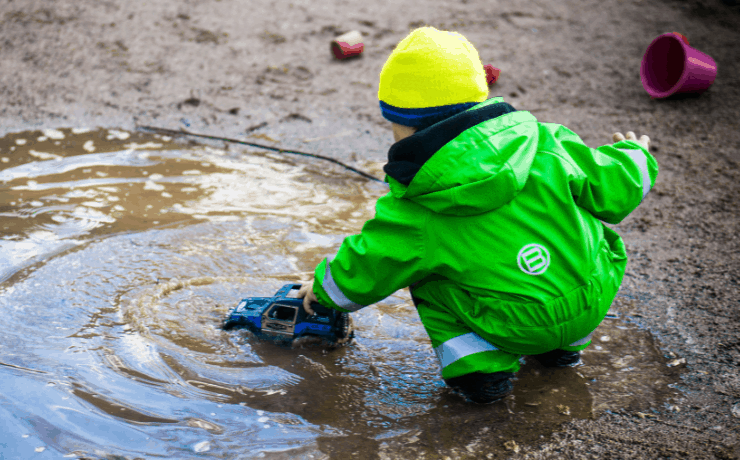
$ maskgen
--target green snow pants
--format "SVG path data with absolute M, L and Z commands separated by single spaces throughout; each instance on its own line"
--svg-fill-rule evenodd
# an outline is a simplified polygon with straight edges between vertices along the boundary
M 594 282 L 559 299 L 546 308 L 540 305 L 536 308 L 519 303 L 473 299 L 470 294 L 452 281 L 439 277 L 432 276 L 411 287 L 412 296 L 421 320 L 429 336 L 442 369 L 442 378 L 448 379 L 470 373 L 516 372 L 520 369 L 519 360 L 522 355 L 535 355 L 558 349 L 569 351 L 581 351 L 591 343 L 591 335 L 604 318 L 615 295 L 621 279 L 602 288 L 601 283 Z

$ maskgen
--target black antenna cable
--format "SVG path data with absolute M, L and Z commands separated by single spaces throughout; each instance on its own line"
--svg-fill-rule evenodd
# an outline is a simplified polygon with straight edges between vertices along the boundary
M 333 158 L 321 155 L 308 153 L 292 150 L 273 147 L 230 138 L 213 136 L 195 133 L 184 130 L 175 130 L 164 128 L 148 126 L 137 126 L 137 129 L 145 131 L 174 136 L 191 136 L 221 141 L 261 148 L 274 151 L 281 153 L 287 153 L 311 157 L 329 161 L 343 167 L 364 177 L 370 180 L 385 183 L 384 181 L 379 179 L 372 175 L 357 169 Z

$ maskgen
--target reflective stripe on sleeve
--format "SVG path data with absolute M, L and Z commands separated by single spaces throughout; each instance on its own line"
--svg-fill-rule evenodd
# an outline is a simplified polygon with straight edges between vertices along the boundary
M 434 350 L 440 362 L 442 368 L 444 368 L 460 359 L 469 355 L 485 351 L 498 351 L 496 347 L 486 341 L 476 333 L 471 332 L 448 340 L 437 347 Z
M 332 277 L 330 269 L 330 259 L 327 258 L 324 277 L 322 285 L 323 288 L 332 301 L 340 307 L 353 312 L 365 307 L 363 305 L 357 304 L 348 299 L 336 284 Z
M 590 333 L 590 334 L 583 338 L 568 345 L 572 347 L 584 345 L 588 343 L 592 338 L 593 332 Z
M 651 182 L 648 169 L 647 162 L 647 158 L 642 150 L 634 150 L 618 149 L 623 152 L 628 154 L 630 157 L 639 168 L 641 172 L 642 181 L 643 199 L 647 195 L 651 188 Z

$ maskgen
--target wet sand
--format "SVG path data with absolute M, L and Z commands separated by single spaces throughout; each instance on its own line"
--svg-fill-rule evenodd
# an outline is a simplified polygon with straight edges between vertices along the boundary
M 426 389 L 417 410 L 428 414 L 418 434 L 411 429 L 383 440 L 358 436 L 354 431 L 325 433 L 308 453 L 338 458 L 362 445 L 359 458 L 397 458 L 401 453 L 483 459 L 488 454 L 532 458 L 739 458 L 738 436 L 740 389 L 738 334 L 738 195 L 740 151 L 740 32 L 739 10 L 717 1 L 603 2 L 579 0 L 543 5 L 534 1 L 438 3 L 414 10 L 396 8 L 393 2 L 324 4 L 221 1 L 127 3 L 14 1 L 3 3 L 0 32 L 2 68 L 0 114 L 2 170 L 54 159 L 37 157 L 29 151 L 64 156 L 51 139 L 41 129 L 103 127 L 129 133 L 140 124 L 239 138 L 328 155 L 369 170 L 384 158 L 392 138 L 389 125 L 381 118 L 377 103 L 377 75 L 391 48 L 413 27 L 425 24 L 460 31 L 477 46 L 484 61 L 502 69 L 501 77 L 491 92 L 544 121 L 566 124 L 593 147 L 609 142 L 612 131 L 650 134 L 661 169 L 659 182 L 640 208 L 616 228 L 624 238 L 631 258 L 622 293 L 614 307 L 620 326 L 586 354 L 580 376 L 555 384 L 528 366 L 520 379 L 544 391 L 577 385 L 577 404 L 567 405 L 571 415 L 542 415 L 541 438 L 507 427 L 494 437 L 491 414 L 479 420 L 460 404 L 454 416 L 424 404 L 444 404 L 446 396 L 433 386 Z M 248 212 L 219 195 L 179 221 L 143 215 L 173 206 L 196 187 L 179 179 L 159 190 L 168 175 L 188 177 L 173 165 L 168 173 L 137 164 L 122 174 L 147 204 L 130 219 L 115 215 L 115 203 L 99 215 L 71 207 L 33 214 L 32 207 L 47 208 L 41 181 L 30 176 L 3 185 L 3 211 L 4 235 L 19 235 L 53 224 L 52 234 L 84 239 L 109 227 L 140 235 L 117 248 L 90 247 L 91 255 L 130 254 L 136 244 L 162 249 L 162 242 L 146 241 L 153 226 L 168 224 L 173 231 L 185 228 L 195 214 L 215 217 Z M 658 34 L 676 30 L 717 61 L 720 74 L 710 91 L 701 96 L 654 102 L 642 90 L 637 70 L 644 48 Z M 47 233 L 38 233 L 18 249 L 41 252 L 27 264 L 8 268 L 2 289 L 17 288 L 33 308 L 34 285 L 80 251 L 50 243 Z M 184 370 L 178 378 L 156 366 L 147 370 L 135 345 L 125 343 L 108 354 L 105 376 L 162 373 L 160 381 L 192 381 L 185 371 L 204 366 L 172 359 L 166 367 Z M 125 419 L 163 425 L 183 418 L 170 398 L 164 415 L 129 395 L 112 405 L 92 404 L 100 410 L 80 409 L 119 429 L 122 423 L 106 412 L 137 412 Z M 330 59 L 329 40 L 348 29 L 361 29 L 368 45 L 362 58 L 340 62 Z M 115 313 L 77 305 L 70 314 L 81 338 L 89 328 L 100 337 L 125 337 L 123 331 L 102 332 L 97 322 Z M 351 349 L 343 359 L 361 367 L 353 372 L 390 380 L 405 368 L 403 359 L 373 372 L 365 354 Z M 283 425 L 300 427 L 282 438 L 286 443 L 326 421 L 321 414 L 303 414 L 286 409 Z M 338 238 L 346 228 L 331 227 L 334 208 L 317 200 L 314 229 Z M 114 158 L 96 158 L 89 172 L 76 171 L 86 179 L 110 180 L 111 170 L 124 171 Z M 215 318 L 227 310 L 226 300 L 243 290 L 194 294 L 195 298 L 224 298 L 219 311 L 201 303 L 197 314 Z M 3 368 L 34 376 L 55 364 L 53 356 L 46 362 L 8 361 Z M 308 249 L 304 265 L 285 266 L 293 275 L 305 270 L 338 241 Z M 218 432 L 206 406 L 190 417 L 188 426 Z M 124 266 L 116 273 L 131 272 L 130 285 L 157 286 L 145 269 Z M 202 277 L 228 268 L 228 264 L 210 266 L 203 247 L 189 247 L 201 262 Z M 292 364 L 310 370 L 321 380 L 321 352 Z M 67 197 L 90 209 L 116 192 L 103 190 L 98 196 Z M 187 324 L 195 338 L 211 346 L 219 340 L 194 323 Z M 445 417 L 464 429 L 468 442 L 445 435 Z M 94 390 L 67 381 L 79 401 L 95 401 Z M 206 455 L 225 447 L 192 438 L 191 449 Z M 72 171 L 41 171 L 50 182 L 73 181 Z M 332 174 L 346 178 L 346 172 L 316 167 L 309 173 L 331 183 Z M 163 330 L 172 318 L 134 316 Z M 100 130 L 93 145 L 134 140 L 109 138 L 109 130 Z M 631 367 L 639 378 L 604 379 Z M 400 378 L 399 394 L 409 396 L 414 381 Z M 215 179 L 222 172 L 201 164 L 192 167 Z M 4 403 L 11 416 L 31 400 Z M 368 317 L 364 326 L 368 341 L 377 331 Z M 22 432 L 12 432 L 14 446 L 26 446 Z M 256 411 L 272 411 L 282 403 L 275 394 L 271 404 Z M 116 318 L 107 328 L 137 323 Z M 32 335 L 15 316 L 11 326 Z M 527 385 L 521 385 L 516 398 L 526 399 Z M 85 366 L 84 353 L 68 363 Z M 298 242 L 292 241 L 281 254 L 285 258 Z M 198 385 L 188 384 L 183 394 L 192 395 Z M 635 343 L 633 352 L 613 344 Z M 652 371 L 653 382 L 640 375 L 646 369 Z M 512 411 L 534 424 L 538 418 Z M 371 386 L 370 394 L 391 395 Z M 118 294 L 101 290 L 101 299 Z M 184 344 L 166 336 L 163 343 Z M 27 157 L 13 154 L 22 146 Z M 618 330 L 635 334 L 620 338 Z M 205 382 L 228 387 L 228 382 Z

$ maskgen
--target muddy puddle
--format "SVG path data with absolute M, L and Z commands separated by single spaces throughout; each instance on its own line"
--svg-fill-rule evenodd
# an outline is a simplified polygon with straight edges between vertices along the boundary
M 439 375 L 436 359 L 406 290 L 400 291 L 377 305 L 353 314 L 357 337 L 351 345 L 331 350 L 309 343 L 292 348 L 258 340 L 246 331 L 219 329 L 225 314 L 243 297 L 272 295 L 281 285 L 304 278 L 323 257 L 334 254 L 346 235 L 356 233 L 373 214 L 375 201 L 387 188 L 322 162 L 219 146 L 191 145 L 164 136 L 115 130 L 62 129 L 15 133 L 0 140 L 0 325 L 4 337 L 0 349 L 0 415 L 5 421 L 5 441 L 20 458 L 96 458 L 493 458 L 539 441 L 567 420 L 592 417 L 608 410 L 630 410 L 650 417 L 651 410 L 669 404 L 680 370 L 661 354 L 652 337 L 625 316 L 638 300 L 623 292 L 576 369 L 547 370 L 525 358 L 513 395 L 498 405 L 469 406 L 447 391 Z

